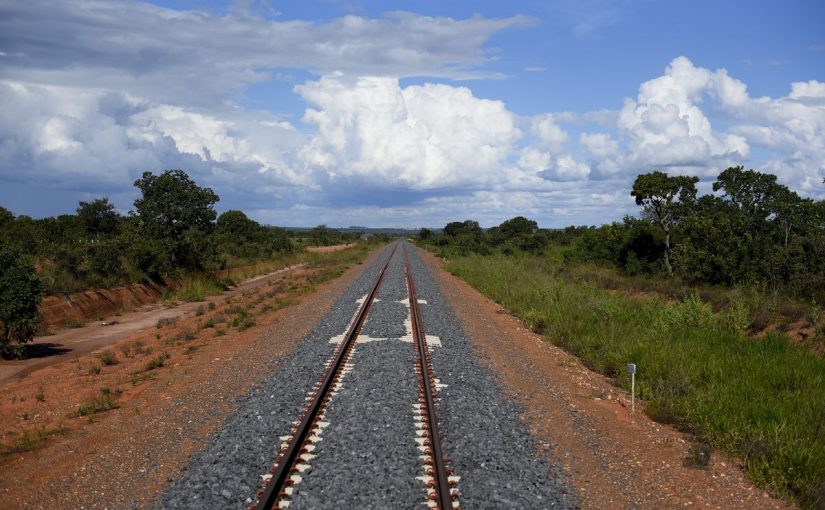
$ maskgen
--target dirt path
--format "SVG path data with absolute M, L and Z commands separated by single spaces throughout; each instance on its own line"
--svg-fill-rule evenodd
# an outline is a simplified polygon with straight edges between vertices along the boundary
M 690 455 L 691 439 L 670 427 L 652 421 L 637 407 L 635 417 L 630 416 L 628 395 L 604 377 L 585 368 L 575 357 L 528 330 L 504 309 L 443 269 L 441 261 L 431 255 L 420 252 L 431 271 L 438 278 L 444 294 L 474 343 L 478 356 L 487 363 L 509 395 L 524 406 L 523 415 L 551 462 L 561 463 L 566 474 L 579 492 L 584 509 L 662 509 L 685 508 L 742 509 L 783 509 L 792 507 L 756 487 L 746 478 L 738 462 L 715 452 L 708 466 L 701 469 L 684 465 Z
M 153 327 L 162 319 L 176 319 L 188 313 L 194 313 L 200 306 L 210 303 L 220 304 L 235 295 L 264 285 L 273 278 L 306 265 L 299 264 L 263 275 L 256 276 L 237 286 L 218 295 L 212 296 L 201 302 L 179 302 L 170 306 L 157 303 L 141 307 L 136 310 L 90 323 L 81 327 L 64 330 L 48 336 L 37 337 L 26 347 L 30 358 L 23 360 L 0 360 L 0 387 L 11 382 L 20 380 L 35 371 L 71 360 L 106 347 L 145 329 Z

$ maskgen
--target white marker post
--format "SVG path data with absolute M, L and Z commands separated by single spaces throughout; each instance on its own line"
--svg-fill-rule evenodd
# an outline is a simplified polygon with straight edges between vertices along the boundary
M 627 363 L 627 370 L 631 375 L 631 412 L 632 416 L 635 416 L 635 379 L 636 365 L 633 363 Z

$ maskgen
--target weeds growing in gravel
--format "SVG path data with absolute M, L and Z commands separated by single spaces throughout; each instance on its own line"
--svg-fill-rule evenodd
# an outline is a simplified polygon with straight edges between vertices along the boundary
M 629 377 L 625 372 L 625 363 L 635 362 L 638 367 L 636 386 L 648 414 L 654 419 L 692 433 L 713 448 L 741 457 L 751 477 L 759 484 L 779 494 L 791 495 L 804 505 L 814 507 L 825 480 L 825 358 L 814 355 L 775 332 L 756 340 L 743 334 L 745 313 L 734 308 L 717 314 L 695 294 L 676 302 L 659 296 L 640 301 L 607 292 L 590 280 L 571 280 L 563 275 L 557 263 L 541 257 L 469 256 L 448 261 L 447 268 L 523 320 L 532 329 L 580 358 L 587 367 L 613 378 L 629 390 Z

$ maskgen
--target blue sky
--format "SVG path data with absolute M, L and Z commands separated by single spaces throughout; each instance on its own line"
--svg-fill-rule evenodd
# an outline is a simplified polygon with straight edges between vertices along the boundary
M 181 167 L 222 196 L 219 210 L 240 209 L 262 222 L 284 225 L 442 226 L 449 221 L 475 218 L 488 227 L 516 215 L 526 215 L 549 227 L 610 222 L 637 210 L 628 193 L 634 176 L 655 169 L 700 176 L 704 190 L 724 167 L 740 164 L 777 174 L 781 181 L 806 196 L 825 199 L 825 4 L 819 2 L 522 1 L 500 2 L 299 2 L 113 1 L 95 5 L 73 0 L 58 3 L 0 1 L 0 206 L 36 217 L 72 212 L 79 200 L 108 195 L 126 213 L 136 195 L 131 183 L 143 172 Z

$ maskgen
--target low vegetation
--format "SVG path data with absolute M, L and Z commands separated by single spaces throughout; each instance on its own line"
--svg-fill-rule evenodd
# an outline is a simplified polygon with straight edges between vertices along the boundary
M 107 387 L 101 388 L 100 394 L 89 399 L 87 403 L 83 405 L 79 408 L 78 413 L 81 416 L 89 416 L 118 408 L 117 398 L 122 394 L 122 390 L 118 389 L 112 390 Z
M 637 388 L 650 417 L 696 434 L 713 447 L 742 457 L 752 478 L 778 493 L 788 492 L 803 499 L 812 495 L 825 480 L 825 442 L 823 398 L 825 394 L 825 359 L 814 356 L 774 332 L 757 341 L 742 335 L 730 313 L 716 314 L 695 295 L 674 304 L 658 298 L 640 302 L 606 292 L 587 280 L 570 282 L 556 276 L 558 267 L 542 257 L 471 256 L 450 260 L 447 268 L 513 312 L 534 330 L 578 356 L 590 368 L 608 376 L 629 389 L 629 380 L 623 368 L 631 360 L 639 366 Z
M 637 387 L 648 416 L 691 433 L 697 441 L 683 462 L 699 469 L 710 463 L 713 449 L 741 457 L 750 476 L 760 485 L 814 509 L 825 505 L 825 325 L 821 304 L 825 301 L 825 203 L 804 199 L 776 182 L 775 176 L 733 166 L 721 173 L 713 188 L 719 194 L 696 197 L 696 179 L 655 172 L 639 176 L 630 192 L 642 209 L 641 217 L 599 227 L 571 227 L 561 230 L 543 230 L 527 218 L 517 217 L 485 231 L 473 220 L 449 223 L 440 233 L 422 228 L 418 243 L 448 260 L 445 267 L 518 316 L 533 330 L 579 357 L 586 366 L 614 379 L 617 384 L 630 389 L 625 363 L 637 363 Z
M 35 450 L 43 445 L 50 438 L 65 433 L 67 429 L 61 425 L 53 428 L 36 428 L 32 430 L 25 430 L 11 442 L 7 444 L 0 441 L 0 460 L 7 456 Z

